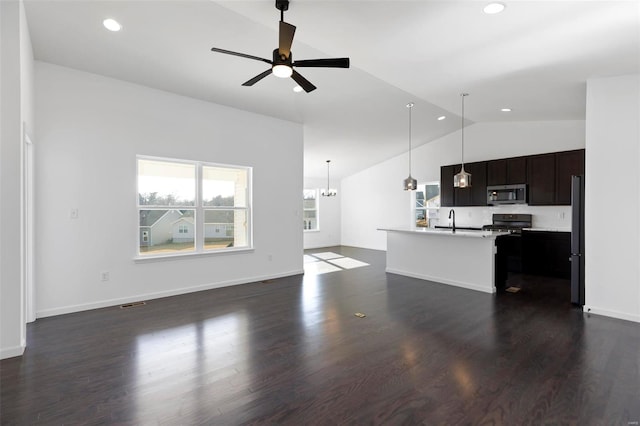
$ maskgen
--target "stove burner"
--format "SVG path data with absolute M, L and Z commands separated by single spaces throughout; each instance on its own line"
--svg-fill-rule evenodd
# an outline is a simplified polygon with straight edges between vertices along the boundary
M 521 234 L 523 228 L 530 228 L 532 225 L 532 214 L 493 214 L 492 221 L 494 222 L 490 225 L 484 225 L 482 230 L 487 230 L 499 232 L 508 232 L 514 234 Z

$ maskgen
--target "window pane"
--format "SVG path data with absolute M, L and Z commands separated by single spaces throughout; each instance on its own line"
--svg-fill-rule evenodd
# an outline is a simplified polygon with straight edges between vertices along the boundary
M 247 207 L 248 185 L 248 174 L 246 169 L 228 168 L 209 166 L 202 166 L 202 182 L 203 206 L 214 206 L 219 207 L 223 206 L 238 207 Z
M 425 207 L 440 207 L 440 187 L 437 183 L 435 184 L 429 184 L 425 185 Z
M 223 249 L 229 247 L 244 247 L 248 246 L 248 235 L 247 214 L 247 210 L 227 210 L 220 209 L 216 210 L 204 210 L 205 217 L 204 246 L 205 249 Z
M 427 227 L 428 225 L 428 219 L 426 215 L 426 211 L 423 209 L 416 209 L 416 226 L 421 227 Z
M 187 252 L 195 250 L 195 210 L 139 210 L 139 253 L 142 255 Z
M 154 160 L 138 159 L 138 183 L 139 205 L 170 206 L 195 206 L 195 174 L 196 166 L 193 164 L 187 164 Z

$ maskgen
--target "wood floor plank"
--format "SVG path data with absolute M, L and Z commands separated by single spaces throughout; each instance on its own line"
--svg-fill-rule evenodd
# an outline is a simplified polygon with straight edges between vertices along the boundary
M 386 273 L 384 252 L 346 247 L 332 247 L 307 253 L 331 251 L 370 264 L 362 267 L 318 275 L 309 274 L 147 301 L 147 305 L 126 309 L 115 307 L 36 320 L 28 326 L 28 347 L 24 356 L 0 361 L 0 422 L 4 425 L 45 424 L 164 424 L 234 425 L 239 424 L 379 424 L 383 425 L 422 424 L 632 424 L 640 419 L 640 328 L 639 324 L 585 314 L 570 305 L 568 281 L 512 275 L 508 284 L 520 287 L 520 292 L 492 295 Z M 364 318 L 355 317 L 356 312 L 366 313 Z

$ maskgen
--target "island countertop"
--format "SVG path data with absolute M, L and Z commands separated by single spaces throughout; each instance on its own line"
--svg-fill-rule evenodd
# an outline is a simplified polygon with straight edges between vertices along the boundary
M 504 235 L 508 235 L 508 233 L 495 231 L 473 230 L 462 230 L 456 229 L 455 233 L 449 228 L 415 228 L 405 227 L 407 228 L 398 227 L 396 228 L 379 228 L 380 231 L 395 232 L 407 233 L 419 235 L 430 235 L 437 236 L 458 237 L 485 238 L 494 239 L 499 236 Z

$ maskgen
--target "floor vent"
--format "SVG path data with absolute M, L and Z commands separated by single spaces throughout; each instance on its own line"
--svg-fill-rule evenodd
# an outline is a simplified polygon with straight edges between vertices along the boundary
M 269 279 L 261 281 L 261 283 L 265 284 L 269 284 L 274 282 L 276 281 L 272 279 Z
M 510 287 L 506 288 L 506 291 L 512 293 L 516 293 L 520 291 L 521 289 L 521 288 L 511 286 L 513 287 Z
M 139 301 L 135 302 L 129 303 L 121 305 L 120 304 L 120 308 L 123 309 L 141 306 L 146 305 L 146 302 L 142 301 Z

